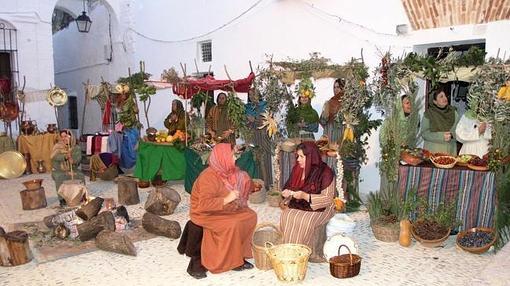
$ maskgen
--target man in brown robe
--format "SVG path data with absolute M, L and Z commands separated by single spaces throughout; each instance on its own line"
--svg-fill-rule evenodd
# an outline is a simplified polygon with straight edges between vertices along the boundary
M 231 270 L 243 270 L 253 268 L 252 264 L 243 259 L 252 257 L 251 240 L 257 221 L 257 214 L 247 206 L 247 200 L 252 188 L 252 182 L 247 173 L 235 166 L 234 154 L 230 144 L 222 143 L 214 147 L 209 158 L 209 167 L 202 172 L 195 182 L 192 190 L 190 202 L 191 206 L 190 211 L 191 222 L 204 228 L 201 249 L 201 261 L 203 266 L 212 273 L 219 273 Z
M 222 142 L 235 143 L 235 137 L 234 128 L 232 123 L 228 117 L 228 111 L 226 103 L 227 95 L 223 92 L 218 94 L 217 99 L 217 105 L 212 107 L 207 115 L 206 124 L 207 132 L 217 141 Z

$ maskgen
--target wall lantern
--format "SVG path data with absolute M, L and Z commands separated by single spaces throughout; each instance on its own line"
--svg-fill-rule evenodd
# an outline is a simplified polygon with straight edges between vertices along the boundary
M 86 15 L 85 8 L 85 1 L 83 1 L 83 10 L 82 15 L 78 16 L 75 20 L 77 25 L 78 31 L 84 33 L 88 33 L 90 29 L 92 22 L 88 16 Z

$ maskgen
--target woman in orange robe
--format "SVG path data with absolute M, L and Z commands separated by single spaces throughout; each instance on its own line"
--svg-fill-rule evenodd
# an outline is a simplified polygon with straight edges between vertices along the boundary
M 251 240 L 257 221 L 257 214 L 247 206 L 247 199 L 253 185 L 248 174 L 235 166 L 234 154 L 231 145 L 226 143 L 221 143 L 214 147 L 209 158 L 209 166 L 199 176 L 194 184 L 191 194 L 190 204 L 191 202 L 190 216 L 193 223 L 203 227 L 203 237 L 201 247 L 201 257 L 202 265 L 212 273 L 219 273 L 231 270 L 241 270 L 253 268 L 252 264 L 243 259 L 252 257 Z

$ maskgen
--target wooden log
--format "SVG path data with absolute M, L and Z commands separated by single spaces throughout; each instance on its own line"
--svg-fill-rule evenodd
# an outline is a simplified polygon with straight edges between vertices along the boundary
M 324 244 L 327 238 L 326 231 L 326 224 L 324 224 L 316 228 L 312 238 L 312 253 L 309 259 L 310 262 L 317 263 L 327 262 L 327 261 L 323 252 Z
M 175 221 L 164 219 L 158 216 L 148 212 L 143 215 L 142 221 L 142 225 L 145 230 L 151 233 L 162 236 L 168 237 L 172 239 L 176 239 L 180 237 L 181 233 L 181 228 L 179 222 Z
M 20 192 L 21 201 L 23 210 L 31 210 L 43 208 L 47 206 L 47 203 L 44 188 L 42 187 L 37 188 L 39 189 L 29 190 L 24 190 Z
M 49 228 L 53 228 L 60 224 L 61 224 L 75 220 L 77 216 L 76 217 L 76 213 L 73 209 L 72 211 L 65 212 L 63 213 L 50 215 L 43 218 L 43 221 L 45 225 Z
M 7 243 L 5 239 L 5 232 L 3 228 L 1 226 L 0 228 L 0 266 L 11 266 L 10 259 L 10 254 L 9 250 L 7 246 Z
M 81 224 L 77 225 L 77 229 L 79 236 L 80 241 L 86 241 L 96 237 L 99 232 L 103 230 L 108 230 L 115 231 L 115 220 L 114 216 L 111 212 L 107 211 L 101 213 L 92 219 Z
M 24 231 L 14 231 L 8 233 L 4 235 L 10 255 L 10 261 L 13 266 L 21 265 L 27 263 L 31 261 L 33 257 L 29 245 L 28 234 Z
M 147 211 L 157 215 L 168 215 L 172 214 L 177 206 L 181 200 L 179 193 L 172 189 L 167 187 L 156 188 L 156 189 L 150 193 L 145 204 L 145 208 Z
M 140 199 L 139 198 L 137 182 L 133 179 L 125 177 L 121 178 L 119 178 L 118 182 L 117 180 L 118 190 L 118 200 L 119 204 L 124 205 L 132 205 L 140 203 Z
M 100 197 L 97 197 L 92 200 L 86 204 L 81 206 L 76 212 L 76 215 L 82 219 L 86 221 L 90 220 L 93 217 L 97 215 L 101 208 L 103 203 L 104 199 Z
M 137 254 L 136 248 L 131 240 L 127 235 L 108 230 L 102 230 L 96 237 L 95 243 L 98 248 L 103 250 L 127 255 L 136 256 Z

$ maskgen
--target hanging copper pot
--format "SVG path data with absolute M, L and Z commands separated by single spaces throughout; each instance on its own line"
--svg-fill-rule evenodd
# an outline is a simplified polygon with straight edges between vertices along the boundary
M 23 135 L 31 135 L 34 133 L 36 124 L 35 121 L 34 121 L 24 120 L 26 121 L 22 121 L 21 126 L 21 130 Z
M 18 117 L 19 109 L 18 105 L 16 103 L 10 102 L 3 102 L 5 103 L 0 103 L 0 119 L 4 121 L 10 122 L 14 120 Z
M 47 126 L 47 132 L 52 134 L 56 132 L 57 130 L 57 125 L 53 123 L 49 124 Z

